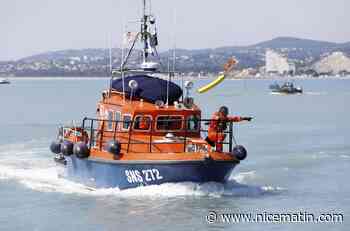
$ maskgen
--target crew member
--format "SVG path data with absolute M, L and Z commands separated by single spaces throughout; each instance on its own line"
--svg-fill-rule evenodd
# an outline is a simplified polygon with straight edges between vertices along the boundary
M 142 116 L 140 119 L 139 124 L 139 129 L 142 130 L 148 130 L 150 126 L 150 118 L 146 116 Z
M 227 135 L 223 132 L 226 130 L 228 122 L 232 122 L 251 121 L 252 117 L 231 116 L 227 115 L 229 114 L 228 108 L 224 106 L 223 106 L 221 107 L 220 107 L 219 111 L 214 113 L 209 124 L 208 132 L 208 136 L 206 140 L 210 146 L 214 147 L 215 145 L 217 153 L 218 152 L 222 152 L 223 150 L 223 141 L 225 140 L 226 136 Z

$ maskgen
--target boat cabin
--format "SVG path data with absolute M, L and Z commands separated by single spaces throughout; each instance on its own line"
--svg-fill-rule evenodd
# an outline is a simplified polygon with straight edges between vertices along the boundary
M 108 121 L 104 125 L 108 130 L 125 131 L 129 131 L 134 134 L 147 135 L 152 131 L 152 135 L 163 136 L 169 133 L 172 133 L 177 136 L 184 136 L 186 134 L 191 137 L 200 137 L 200 127 L 201 111 L 196 105 L 186 106 L 180 103 L 176 103 L 175 105 L 168 105 L 168 106 L 161 104 L 159 105 L 146 102 L 142 99 L 124 99 L 123 95 L 117 92 L 111 92 L 110 97 L 102 99 L 97 108 L 97 119 Z
M 131 84 L 124 88 L 123 94 L 120 78 L 112 83 L 112 90 L 103 92 L 100 101 L 97 106 L 96 114 L 96 119 L 90 119 L 86 118 L 83 123 L 83 127 L 90 130 L 91 146 L 98 149 L 103 150 L 108 142 L 112 140 L 116 140 L 121 144 L 121 148 L 124 153 L 135 152 L 186 152 L 189 143 L 197 142 L 204 146 L 208 145 L 201 137 L 201 121 L 201 111 L 199 108 L 188 95 L 181 100 L 182 90 L 175 84 L 159 78 L 144 76 L 133 76 L 125 78 L 125 82 L 137 81 L 137 89 L 133 89 Z M 155 88 L 152 86 L 159 86 Z

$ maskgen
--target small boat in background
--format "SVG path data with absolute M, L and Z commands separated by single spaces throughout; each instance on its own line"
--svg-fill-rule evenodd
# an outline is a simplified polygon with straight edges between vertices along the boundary
M 4 78 L 0 78 L 0 84 L 10 84 L 10 81 L 8 79 Z
M 291 82 L 286 82 L 281 85 L 280 85 L 277 83 L 272 84 L 268 87 L 272 90 L 272 92 L 276 93 L 287 94 L 299 94 L 303 93 L 303 91 L 302 87 L 298 86 L 293 86 L 295 85 Z

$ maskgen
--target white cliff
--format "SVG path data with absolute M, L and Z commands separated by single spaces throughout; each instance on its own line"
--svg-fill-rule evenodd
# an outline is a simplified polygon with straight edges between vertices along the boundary
M 350 58 L 349 58 L 341 52 L 335 52 L 325 57 L 319 61 L 314 64 L 313 67 L 314 70 L 319 73 L 326 73 L 337 74 L 343 72 L 350 72 Z

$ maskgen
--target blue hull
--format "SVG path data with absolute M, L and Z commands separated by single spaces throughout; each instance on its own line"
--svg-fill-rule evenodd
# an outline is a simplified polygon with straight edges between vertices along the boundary
M 209 160 L 195 161 L 120 161 L 108 161 L 100 159 L 79 159 L 73 155 L 66 158 L 67 162 L 66 168 L 67 172 L 67 178 L 76 182 L 95 188 L 112 188 L 117 187 L 121 189 L 131 188 L 141 186 L 175 182 L 225 182 L 238 162 L 218 161 Z

